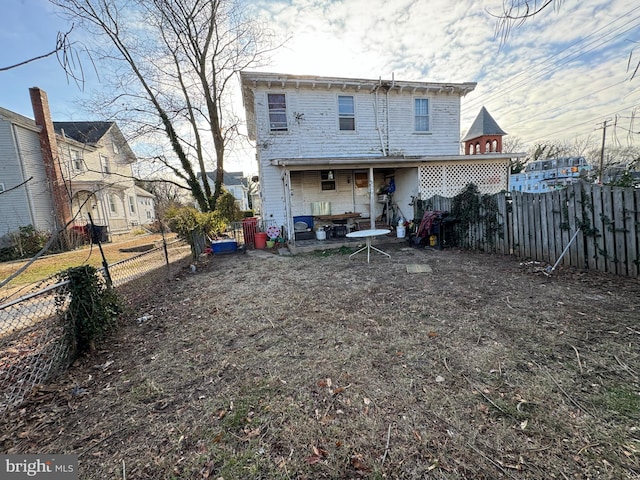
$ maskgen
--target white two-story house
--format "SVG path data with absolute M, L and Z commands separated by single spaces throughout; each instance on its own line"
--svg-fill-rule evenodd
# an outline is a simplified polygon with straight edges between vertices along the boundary
M 443 83 L 288 75 L 273 73 L 240 72 L 249 136 L 256 144 L 261 190 L 262 213 L 265 220 L 286 227 L 288 239 L 293 239 L 295 217 L 321 214 L 340 215 L 358 215 L 372 226 L 386 214 L 386 222 L 390 220 L 382 192 L 390 190 L 393 210 L 407 220 L 412 220 L 414 198 L 426 199 L 434 195 L 454 196 L 472 181 L 485 193 L 496 193 L 507 188 L 509 155 L 494 151 L 476 155 L 461 155 L 460 110 L 461 98 L 475 88 L 476 83 Z
M 136 226 L 154 221 L 153 195 L 135 186 L 131 165 L 137 159 L 115 122 L 52 122 L 46 93 L 35 87 L 30 89 L 34 120 L 0 108 L 0 191 L 4 190 L 0 197 L 0 238 L 30 224 L 40 231 L 54 231 L 65 227 L 82 227 L 88 224 L 90 214 L 95 225 L 105 227 L 109 235 L 128 233 Z

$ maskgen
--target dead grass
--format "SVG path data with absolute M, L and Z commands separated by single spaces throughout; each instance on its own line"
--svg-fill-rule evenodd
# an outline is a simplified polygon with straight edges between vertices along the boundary
M 376 256 L 368 266 L 361 256 L 349 261 L 344 251 L 291 257 L 244 255 L 216 256 L 194 274 L 184 272 L 167 286 L 154 285 L 128 292 L 131 313 L 109 345 L 92 357 L 79 360 L 66 375 L 40 390 L 20 409 L 0 420 L 2 452 L 79 454 L 81 479 L 125 478 L 132 479 L 208 478 L 279 479 L 359 478 L 438 479 L 628 479 L 640 477 L 640 286 L 638 280 L 559 269 L 551 277 L 509 258 L 461 252 L 391 248 L 392 261 Z M 406 265 L 428 264 L 433 272 L 408 274 Z
M 87 264 L 99 267 L 103 262 L 97 245 L 87 245 L 72 251 L 58 254 L 42 256 L 23 273 L 9 283 L 7 287 L 15 287 L 40 281 L 71 267 Z M 163 237 L 159 234 L 123 237 L 111 243 L 104 243 L 102 247 L 108 262 L 113 263 L 137 255 L 137 252 L 121 252 L 120 249 L 145 244 L 160 244 Z M 7 278 L 25 264 L 27 260 L 19 261 L 0 263 L 0 279 Z M 172 234 L 171 238 L 176 237 Z

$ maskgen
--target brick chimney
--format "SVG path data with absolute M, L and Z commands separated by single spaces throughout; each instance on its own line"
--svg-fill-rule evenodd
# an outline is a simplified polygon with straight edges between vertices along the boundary
M 47 178 L 50 186 L 55 215 L 56 225 L 57 229 L 61 228 L 69 222 L 72 218 L 70 206 L 71 200 L 67 191 L 59 160 L 59 152 L 57 144 L 56 136 L 51 116 L 46 92 L 36 87 L 29 88 L 29 91 L 36 125 L 41 127 L 40 135 L 40 145 Z

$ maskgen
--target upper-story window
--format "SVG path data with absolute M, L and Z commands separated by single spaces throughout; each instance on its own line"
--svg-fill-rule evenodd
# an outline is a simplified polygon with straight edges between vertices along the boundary
M 280 94 L 267 94 L 269 115 L 270 131 L 288 131 L 286 108 L 286 98 L 284 93 Z
M 342 131 L 355 131 L 355 111 L 354 96 L 342 96 L 338 96 L 339 129 Z
M 134 213 L 136 212 L 135 207 L 135 199 L 133 196 L 129 196 L 129 203 L 130 213 Z
M 111 166 L 110 161 L 108 157 L 104 155 L 100 155 L 100 159 L 102 171 L 104 174 L 108 174 L 112 173 L 111 170 Z
M 114 154 L 119 154 L 120 150 L 117 142 L 115 141 L 113 141 L 112 145 Z
M 415 132 L 429 132 L 430 130 L 429 100 L 430 99 L 424 98 L 415 98 Z
M 0 182 L 0 193 L 4 192 L 5 190 L 5 184 Z
M 71 150 L 70 153 L 73 169 L 79 171 L 83 171 L 84 169 L 84 164 L 82 156 L 80 151 L 78 150 Z

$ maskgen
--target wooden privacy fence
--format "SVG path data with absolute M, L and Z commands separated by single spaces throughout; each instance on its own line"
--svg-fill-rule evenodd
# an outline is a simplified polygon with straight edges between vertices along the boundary
M 640 277 L 640 189 L 604 186 L 580 182 L 560 190 L 538 194 L 532 193 L 512 192 L 510 201 L 504 194 L 495 194 L 489 208 L 481 207 L 478 222 L 471 225 L 456 224 L 455 229 L 458 246 L 495 253 L 510 254 L 553 265 L 561 256 L 563 251 L 569 246 L 560 263 L 567 265 L 632 277 Z M 453 212 L 453 198 L 433 197 L 427 201 L 429 208 Z
M 512 253 L 510 238 L 510 206 L 504 193 L 493 195 L 484 195 L 485 202 L 479 202 L 478 209 L 474 216 L 482 220 L 471 223 L 455 222 L 452 227 L 456 245 L 463 248 L 484 251 L 494 253 L 508 254 Z M 437 195 L 424 202 L 426 209 L 445 211 L 453 215 L 454 209 L 454 199 Z

